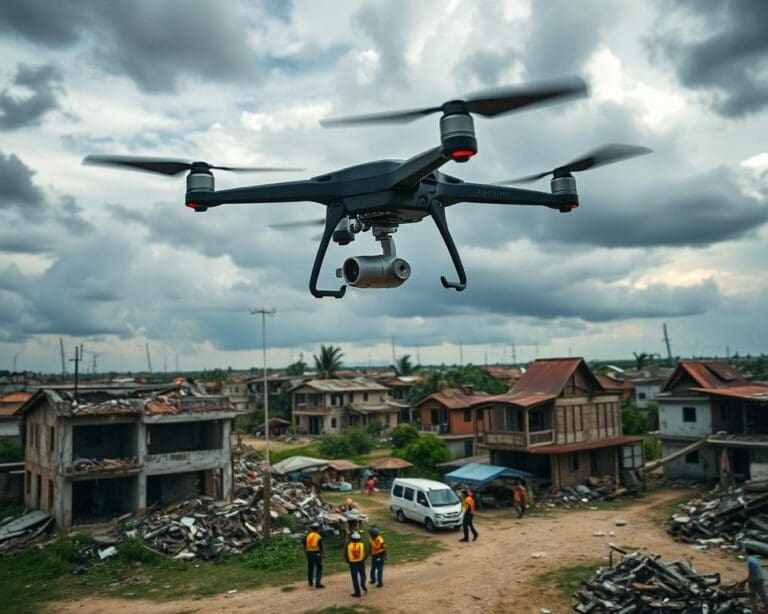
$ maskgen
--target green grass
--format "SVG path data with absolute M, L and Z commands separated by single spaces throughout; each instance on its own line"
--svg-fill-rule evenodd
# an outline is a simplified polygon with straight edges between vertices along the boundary
M 581 580 L 590 577 L 594 574 L 598 567 L 605 566 L 598 563 L 586 563 L 557 569 L 541 575 L 537 580 L 533 582 L 533 585 L 550 585 L 558 587 L 558 591 L 564 601 L 571 599 L 572 594 L 582 587 Z
M 679 511 L 679 505 L 686 503 L 698 495 L 694 492 L 688 491 L 673 499 L 650 506 L 647 511 L 649 519 L 661 524 L 667 521 L 671 515 Z
M 283 591 L 291 590 L 290 583 L 306 580 L 306 563 L 302 555 L 283 569 L 254 569 L 246 565 L 243 556 L 233 554 L 216 563 L 173 561 L 137 548 L 137 540 L 128 540 L 120 545 L 120 555 L 103 562 L 92 562 L 89 572 L 79 575 L 72 573 L 85 562 L 78 553 L 90 543 L 88 538 L 78 535 L 74 538 L 65 538 L 45 548 L 32 548 L 23 553 L 0 558 L 0 585 L 2 589 L 4 610 L 17 613 L 38 612 L 45 603 L 62 600 L 74 600 L 94 595 L 105 597 L 162 601 L 187 598 L 199 598 L 221 594 L 233 589 L 243 591 L 266 586 L 281 586 Z M 385 536 L 390 554 L 388 565 L 422 560 L 441 549 L 441 545 L 426 534 L 408 533 L 394 520 L 384 501 L 366 497 L 363 502 L 370 518 L 368 526 L 377 526 Z M 326 556 L 323 572 L 328 575 L 348 570 L 342 558 L 342 544 L 338 538 L 327 538 L 325 542 Z M 344 499 L 345 495 L 331 495 L 323 498 L 336 503 Z
M 307 456 L 311 458 L 324 458 L 319 450 L 319 442 L 297 447 L 270 452 L 270 462 L 273 464 L 294 456 Z M 352 456 L 347 459 L 362 466 L 367 466 L 369 462 L 376 459 L 390 456 L 392 451 L 388 445 L 379 444 L 374 446 L 374 448 L 367 454 L 359 456 Z

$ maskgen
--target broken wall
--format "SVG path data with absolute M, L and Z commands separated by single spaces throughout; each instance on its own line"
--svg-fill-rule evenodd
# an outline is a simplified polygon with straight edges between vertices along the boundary
M 72 460 L 79 458 L 92 458 L 96 459 L 111 458 L 127 458 L 137 456 L 137 443 L 138 423 L 126 423 L 118 424 L 110 423 L 95 425 L 72 425 Z
M 178 452 L 213 450 L 220 450 L 223 446 L 223 424 L 221 420 L 205 420 L 207 421 L 183 422 L 178 422 L 167 424 L 151 424 L 147 426 L 147 453 L 152 454 L 164 454 Z

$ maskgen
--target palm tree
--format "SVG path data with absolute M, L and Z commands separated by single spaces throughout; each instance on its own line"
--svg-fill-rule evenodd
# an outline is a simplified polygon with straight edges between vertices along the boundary
M 396 373 L 400 376 L 406 376 L 411 375 L 414 371 L 415 367 L 410 361 L 410 355 L 404 355 L 397 359 L 395 366 Z
M 636 368 L 641 369 L 649 362 L 652 356 L 644 352 L 640 353 L 633 352 L 636 362 Z
M 332 379 L 337 371 L 341 369 L 342 363 L 341 359 L 343 355 L 340 347 L 334 346 L 329 346 L 321 345 L 319 356 L 313 355 L 315 365 L 316 375 L 318 379 Z

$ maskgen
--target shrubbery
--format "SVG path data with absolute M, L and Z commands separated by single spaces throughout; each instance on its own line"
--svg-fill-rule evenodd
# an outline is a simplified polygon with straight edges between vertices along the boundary
M 418 439 L 419 435 L 418 430 L 412 424 L 400 424 L 391 431 L 390 438 L 392 446 L 395 450 L 399 450 L 403 449 Z
M 243 562 L 246 566 L 254 569 L 267 570 L 276 570 L 290 568 L 302 558 L 302 552 L 296 540 L 288 536 L 278 536 L 271 539 L 268 543 L 262 542 L 242 557 Z
M 21 444 L 17 442 L 15 438 L 5 437 L 0 437 L 0 463 L 20 462 L 24 460 L 24 452 Z
M 413 441 L 404 448 L 398 452 L 398 456 L 414 464 L 417 470 L 433 472 L 436 471 L 436 465 L 450 459 L 450 455 L 445 441 L 434 435 L 420 435 Z
M 319 452 L 322 458 L 338 459 L 359 456 L 366 454 L 371 450 L 373 443 L 371 436 L 365 431 L 357 428 L 354 428 L 341 435 L 331 435 L 324 437 L 319 446 Z

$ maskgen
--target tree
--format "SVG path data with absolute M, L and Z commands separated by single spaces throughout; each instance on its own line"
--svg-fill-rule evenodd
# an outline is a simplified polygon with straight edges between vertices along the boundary
M 289 365 L 286 369 L 286 374 L 290 376 L 300 376 L 304 374 L 307 369 L 307 364 L 301 359 Z
M 417 468 L 430 471 L 434 471 L 437 464 L 449 460 L 450 456 L 446 443 L 438 437 L 433 435 L 419 435 L 417 439 L 411 443 L 403 450 L 397 453 L 400 457 L 414 464 Z
M 414 365 L 410 362 L 410 355 L 407 354 L 397 359 L 396 363 L 394 367 L 396 371 L 399 376 L 408 376 L 412 374 L 415 369 Z
M 417 429 L 413 425 L 404 423 L 399 425 L 393 429 L 390 435 L 391 444 L 394 449 L 398 450 L 406 448 L 410 444 L 417 440 L 419 436 Z
M 639 353 L 633 352 L 635 358 L 636 364 L 636 369 L 642 369 L 650 360 L 652 356 L 644 352 Z
M 334 346 L 330 346 L 321 345 L 319 356 L 314 354 L 315 368 L 318 379 L 332 379 L 337 371 L 341 369 L 343 363 L 341 360 L 343 354 L 340 347 Z

